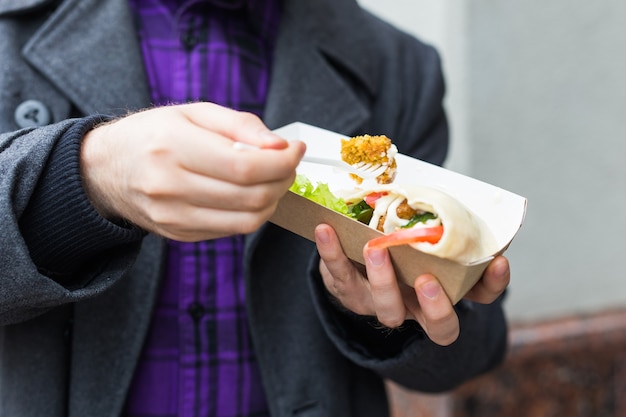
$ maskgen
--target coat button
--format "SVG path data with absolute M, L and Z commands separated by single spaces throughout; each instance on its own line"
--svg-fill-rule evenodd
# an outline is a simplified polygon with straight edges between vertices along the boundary
M 21 103 L 16 109 L 14 115 L 15 122 L 20 128 L 37 127 L 47 125 L 50 123 L 50 113 L 47 107 L 39 101 L 35 100 L 28 100 Z

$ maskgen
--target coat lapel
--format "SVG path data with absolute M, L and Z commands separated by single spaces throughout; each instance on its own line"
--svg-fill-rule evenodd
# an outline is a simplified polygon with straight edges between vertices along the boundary
M 85 114 L 99 113 L 122 114 L 130 110 L 145 107 L 149 102 L 149 93 L 142 62 L 142 57 L 127 0 L 65 0 L 48 21 L 30 40 L 24 48 L 23 53 L 26 59 L 43 74 Z
M 353 83 L 358 83 L 367 92 L 375 91 L 376 67 L 368 63 L 369 52 L 362 48 L 367 42 L 359 42 L 358 48 L 346 39 L 355 40 L 352 27 L 345 27 L 345 22 L 337 21 L 337 16 L 359 16 L 361 12 L 355 2 L 347 1 L 319 0 L 314 1 L 286 1 L 281 28 L 275 51 L 271 85 L 265 112 L 265 121 L 271 129 L 296 121 L 303 122 L 346 134 L 353 132 L 369 118 L 369 110 L 362 100 L 354 94 Z M 352 30 L 350 37 L 343 35 Z
M 23 0 L 19 1 L 13 0 L 0 0 L 0 15 L 6 14 L 17 13 L 28 11 L 42 6 L 51 1 L 49 0 Z

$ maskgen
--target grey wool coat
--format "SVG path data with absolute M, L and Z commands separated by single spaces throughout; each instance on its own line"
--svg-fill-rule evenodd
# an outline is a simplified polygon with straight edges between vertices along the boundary
M 63 138 L 87 116 L 120 114 L 149 106 L 149 93 L 127 0 L 0 0 L 0 415 L 10 417 L 114 417 L 120 414 L 150 320 L 160 278 L 164 247 L 162 239 L 151 235 L 103 247 L 97 245 L 107 237 L 93 230 L 107 230 L 106 220 L 96 218 L 79 185 L 77 149 L 64 152 Z M 315 245 L 269 223 L 246 239 L 246 279 L 249 320 L 272 416 L 377 417 L 389 414 L 383 383 L 384 377 L 421 391 L 445 391 L 496 365 L 505 351 L 506 327 L 500 303 L 484 306 L 463 301 L 457 305 L 461 326 L 460 338 L 448 348 L 431 343 L 415 323 L 407 323 L 403 330 L 388 332 L 372 326 L 369 320 L 340 310 L 327 299 L 321 284 Z M 447 147 L 447 128 L 442 106 L 444 90 L 439 59 L 434 50 L 365 12 L 352 0 L 286 0 L 264 119 L 271 129 L 297 120 L 346 134 L 383 133 L 394 139 L 401 152 L 442 164 Z M 20 105 L 31 100 L 41 103 L 49 116 L 38 126 L 19 129 Z

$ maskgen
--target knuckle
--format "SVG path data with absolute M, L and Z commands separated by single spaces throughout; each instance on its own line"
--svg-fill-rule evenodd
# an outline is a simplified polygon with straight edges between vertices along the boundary
M 273 212 L 277 204 L 277 200 L 274 195 L 269 189 L 263 188 L 258 188 L 252 192 L 252 197 L 248 202 L 251 211 L 260 212 L 270 210 Z
M 230 115 L 229 122 L 231 131 L 234 137 L 243 137 L 251 134 L 251 132 L 255 132 L 259 129 L 263 127 L 264 125 L 260 118 L 254 114 L 249 112 L 243 111 L 233 111 Z
M 158 181 L 157 175 L 153 176 L 144 177 L 138 185 L 137 188 L 140 194 L 145 196 L 150 199 L 156 198 L 164 195 L 168 193 L 167 188 L 168 188 L 163 181 Z
M 437 309 L 437 310 L 433 312 L 429 312 L 427 319 L 430 324 L 437 327 L 441 328 L 448 327 L 452 327 L 449 325 L 457 319 L 453 312 L 441 309 Z
M 450 345 L 455 342 L 459 335 L 458 331 L 451 330 L 447 332 L 439 335 L 437 339 L 437 343 L 442 346 L 446 346 Z
M 378 321 L 383 325 L 389 328 L 394 329 L 401 327 L 404 323 L 404 317 L 400 317 L 395 315 L 391 316 L 378 316 Z
M 245 182 L 251 182 L 255 180 L 257 176 L 256 167 L 248 160 L 244 158 L 236 158 L 232 160 L 231 168 L 234 178 L 237 180 Z
M 252 214 L 246 216 L 240 221 L 239 221 L 235 227 L 237 233 L 244 234 L 252 233 L 260 228 L 266 220 L 265 216 L 261 216 Z
M 388 294 L 394 291 L 397 291 L 397 283 L 393 281 L 388 280 L 374 279 L 370 276 L 369 280 L 372 293 L 379 294 Z
M 261 123 L 262 123 L 260 118 L 254 114 L 249 112 L 241 111 L 242 112 L 238 112 L 238 125 L 244 128 L 251 126 L 255 126 Z
M 353 306 L 351 307 L 346 307 L 348 308 L 354 313 L 361 316 L 372 316 L 372 312 L 368 309 L 362 306 Z
M 440 318 L 434 317 L 427 319 L 426 330 L 430 338 L 438 344 L 444 346 L 450 345 L 458 338 L 459 332 L 458 319 L 451 317 L 442 317 Z
M 156 225 L 160 229 L 168 230 L 170 234 L 175 232 L 180 226 L 176 218 L 171 210 L 167 209 L 162 205 L 158 204 L 150 204 L 147 208 L 148 217 L 152 223 Z

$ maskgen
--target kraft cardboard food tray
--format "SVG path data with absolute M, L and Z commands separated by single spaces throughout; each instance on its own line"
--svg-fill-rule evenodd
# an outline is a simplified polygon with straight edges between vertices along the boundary
M 498 244 L 498 250 L 492 255 L 468 264 L 462 264 L 421 252 L 407 245 L 390 248 L 390 254 L 398 279 L 412 286 L 416 277 L 423 273 L 431 273 L 437 276 L 452 302 L 456 303 L 474 286 L 494 256 L 504 253 L 522 225 L 526 210 L 526 199 L 503 189 L 455 172 L 398 153 L 396 159 L 398 168 L 395 183 L 413 183 L 437 188 L 456 198 L 485 222 L 492 232 Z M 276 211 L 270 220 L 277 225 L 310 240 L 314 240 L 314 228 L 321 223 L 329 224 L 336 230 L 345 253 L 351 260 L 364 264 L 363 248 L 368 241 L 381 235 L 381 233 L 353 219 L 311 201 L 292 192 L 288 192 L 280 201 Z M 296 122 L 275 130 L 278 135 L 289 140 L 301 140 L 307 144 L 307 154 L 314 156 L 340 158 L 341 139 L 347 136 L 302 123 Z M 354 188 L 357 184 L 344 172 L 332 167 L 302 162 L 298 168 L 298 173 L 304 174 L 313 182 L 329 184 L 331 191 Z

